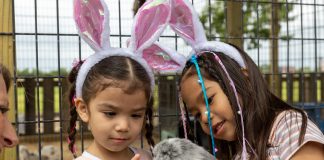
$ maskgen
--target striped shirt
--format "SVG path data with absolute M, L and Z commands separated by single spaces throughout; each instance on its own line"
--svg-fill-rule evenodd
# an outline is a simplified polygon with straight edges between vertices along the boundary
M 311 120 L 307 119 L 307 126 L 305 134 L 303 141 L 299 145 L 299 140 L 300 132 L 302 124 L 302 116 L 300 113 L 293 111 L 286 111 L 279 114 L 276 119 L 273 126 L 269 139 L 269 143 L 272 147 L 268 148 L 269 159 L 274 160 L 287 160 L 291 158 L 302 146 L 308 142 L 316 142 L 320 143 L 324 145 L 324 135 L 320 130 Z
M 307 119 L 307 125 L 305 135 L 303 141 L 299 145 L 299 140 L 300 132 L 302 124 L 302 115 L 295 111 L 284 111 L 277 116 L 274 122 L 268 142 L 271 146 L 267 151 L 269 156 L 268 159 L 271 160 L 289 160 L 302 146 L 308 142 L 316 142 L 320 143 L 324 145 L 324 136 L 320 129 L 314 124 L 311 120 Z M 234 159 L 239 160 L 241 155 L 236 155 Z

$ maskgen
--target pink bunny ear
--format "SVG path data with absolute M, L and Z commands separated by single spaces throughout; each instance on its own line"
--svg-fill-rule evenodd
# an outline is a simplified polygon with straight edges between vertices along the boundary
M 185 57 L 173 50 L 169 48 L 165 47 L 157 42 L 154 43 L 154 44 L 147 48 L 143 50 L 143 57 L 151 67 L 155 71 L 157 71 L 161 73 L 168 73 L 180 71 L 184 66 L 186 61 Z
M 103 0 L 74 0 L 74 19 L 76 23 L 77 28 L 81 37 L 96 51 L 103 50 L 101 49 L 106 48 L 110 47 L 109 36 L 110 33 L 109 28 L 109 12 L 107 7 Z
M 138 11 L 135 17 L 133 29 L 132 33 L 131 44 L 132 49 L 136 52 L 139 53 L 144 49 L 152 45 L 158 38 L 166 27 L 170 17 L 170 4 L 168 0 L 148 0 Z
M 203 27 L 198 17 L 191 4 L 185 0 L 171 0 L 171 18 L 169 23 L 170 23 L 171 28 L 185 40 L 189 45 L 194 46 L 199 43 L 207 41 Z

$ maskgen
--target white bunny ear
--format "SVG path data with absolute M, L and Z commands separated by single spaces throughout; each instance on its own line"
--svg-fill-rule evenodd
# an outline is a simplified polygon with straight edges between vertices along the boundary
M 171 18 L 169 23 L 171 28 L 190 45 L 193 47 L 198 44 L 207 41 L 203 27 L 201 23 L 197 14 L 192 6 L 188 1 L 184 0 L 171 0 Z
M 90 46 L 90 47 L 96 51 L 99 51 L 110 47 L 110 42 L 109 15 L 109 11 L 104 1 L 105 0 L 74 0 L 74 18 L 79 34 Z
M 165 28 L 168 24 L 167 24 L 170 18 L 170 5 L 169 0 L 148 0 L 138 11 L 135 17 L 134 24 L 131 37 L 131 47 L 136 53 L 140 53 L 146 48 L 152 45 L 159 37 Z
M 166 47 L 161 44 L 157 42 L 154 43 L 154 44 L 147 48 L 143 50 L 143 54 L 142 56 L 151 67 L 155 71 L 163 74 L 166 73 L 174 73 L 178 72 L 183 69 L 184 65 L 185 65 L 186 59 L 183 55 L 179 54 L 174 50 L 170 48 Z

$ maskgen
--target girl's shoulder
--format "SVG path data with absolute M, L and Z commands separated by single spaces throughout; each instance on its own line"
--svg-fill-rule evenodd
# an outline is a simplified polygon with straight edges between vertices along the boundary
M 284 111 L 278 114 L 275 120 L 270 134 L 269 141 L 268 141 L 271 147 L 269 149 L 269 155 L 274 159 L 288 159 L 298 151 L 302 146 L 308 142 L 315 142 L 319 143 L 324 144 L 324 136 L 320 129 L 309 119 L 307 118 L 306 125 L 305 123 L 306 129 L 305 134 L 303 139 L 299 144 L 300 132 L 303 124 L 302 114 L 296 111 L 288 110 L 290 111 Z
M 136 154 L 140 154 L 141 160 L 151 160 L 153 159 L 152 156 L 151 152 L 148 151 L 144 149 L 140 148 L 130 147 L 131 150 Z

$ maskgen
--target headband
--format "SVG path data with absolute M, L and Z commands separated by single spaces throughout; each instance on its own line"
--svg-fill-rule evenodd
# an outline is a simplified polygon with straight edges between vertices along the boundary
M 206 107 L 208 119 L 209 128 L 211 128 L 210 110 L 207 101 L 206 93 L 203 79 L 200 73 L 199 65 L 197 63 L 196 57 L 204 53 L 209 52 L 213 52 L 215 59 L 221 66 L 231 84 L 232 89 L 235 94 L 237 104 L 238 104 L 240 119 L 242 130 L 242 140 L 243 148 L 241 158 L 246 159 L 247 157 L 246 142 L 248 143 L 245 137 L 244 125 L 244 121 L 242 111 L 235 86 L 225 67 L 217 55 L 219 52 L 224 54 L 228 56 L 239 64 L 241 68 L 246 69 L 246 65 L 244 60 L 239 51 L 234 47 L 226 43 L 221 42 L 217 41 L 207 41 L 203 27 L 196 12 L 194 10 L 193 6 L 186 0 L 165 0 L 168 1 L 171 8 L 171 16 L 170 20 L 166 22 L 170 26 L 172 30 L 176 32 L 186 43 L 192 47 L 192 50 L 189 57 L 185 58 L 185 61 L 190 60 L 194 65 L 196 69 L 199 78 L 199 82 L 201 86 L 204 93 L 204 98 L 206 102 Z M 212 131 L 210 131 L 213 148 L 213 153 L 216 158 L 216 149 L 214 145 L 214 139 Z M 177 54 L 175 52 L 168 54 Z M 164 52 L 168 52 L 166 49 Z
M 183 62 L 178 60 L 179 55 L 172 56 L 157 54 L 159 52 L 150 52 L 151 48 L 159 45 L 154 43 L 168 24 L 166 23 L 170 18 L 170 4 L 166 1 L 158 1 L 150 0 L 139 9 L 135 17 L 132 30 L 129 47 L 127 48 L 114 48 L 110 46 L 109 10 L 104 0 L 74 0 L 74 18 L 78 32 L 81 37 L 95 52 L 95 53 L 88 57 L 81 66 L 76 81 L 76 98 L 82 98 L 82 88 L 87 75 L 91 68 L 105 58 L 112 56 L 122 56 L 130 58 L 139 63 L 146 71 L 150 78 L 151 94 L 153 94 L 154 84 L 154 76 L 153 72 L 173 72 L 179 69 Z

